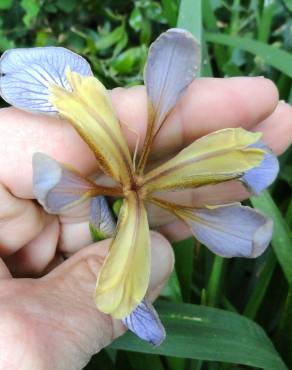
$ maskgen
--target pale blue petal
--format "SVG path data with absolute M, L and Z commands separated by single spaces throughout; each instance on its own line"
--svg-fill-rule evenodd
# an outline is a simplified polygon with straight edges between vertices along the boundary
M 144 299 L 136 308 L 132 313 L 122 320 L 123 323 L 126 327 L 140 338 L 156 346 L 160 345 L 164 340 L 166 335 L 165 330 L 163 326 L 155 309 L 152 304 Z
M 91 198 L 91 214 L 90 221 L 92 225 L 104 235 L 104 237 L 109 237 L 113 236 L 116 227 L 116 223 L 111 210 L 105 197 L 101 196 Z
M 67 66 L 73 71 L 85 76 L 92 75 L 91 68 L 87 61 L 80 56 L 71 51 L 61 47 L 38 47 L 36 48 L 23 48 L 7 50 L 1 57 L 0 62 L 0 93 L 3 99 L 10 104 L 18 108 L 25 110 L 46 113 L 56 113 L 56 110 L 48 101 L 49 94 L 48 87 L 50 83 L 54 83 L 66 89 L 70 88 L 65 75 L 65 70 Z
M 257 211 L 251 208 L 237 204 L 233 204 L 210 209 L 197 209 L 193 211 L 193 215 L 196 220 L 190 219 L 186 219 L 195 237 L 203 244 L 216 254 L 226 257 L 245 257 L 254 258 L 263 253 L 269 244 L 272 236 L 273 223 L 272 220 L 266 217 Z
M 155 131 L 158 131 L 160 126 L 168 113 L 175 105 L 187 87 L 194 79 L 196 71 L 198 71 L 200 64 L 200 45 L 188 31 L 180 29 L 170 29 L 159 36 L 155 42 L 151 46 L 149 50 L 148 58 L 144 73 L 144 79 L 147 91 L 148 97 L 153 106 L 156 116 L 155 123 Z
M 279 170 L 279 163 L 277 158 L 265 144 L 261 140 L 255 144 L 251 145 L 256 148 L 265 149 L 266 153 L 262 162 L 259 166 L 247 171 L 241 179 L 243 183 L 248 189 L 250 191 L 255 194 L 258 194 L 274 182 L 278 174 Z
M 72 207 L 88 193 L 89 191 L 94 189 L 94 185 L 88 181 L 76 172 L 59 163 L 43 153 L 36 153 L 33 157 L 33 190 L 37 200 L 49 213 L 58 214 Z

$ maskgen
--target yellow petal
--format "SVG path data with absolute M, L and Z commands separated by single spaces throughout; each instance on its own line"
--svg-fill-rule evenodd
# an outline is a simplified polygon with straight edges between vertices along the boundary
M 145 177 L 143 183 L 146 194 L 156 190 L 165 190 L 191 188 L 209 184 L 213 184 L 237 178 L 241 176 L 246 171 L 260 164 L 264 156 L 264 151 L 260 149 L 249 146 L 259 140 L 261 134 L 257 133 L 252 133 L 240 128 L 226 129 L 214 132 L 201 138 L 190 145 L 173 158 L 164 164 L 148 173 Z
M 94 153 L 100 166 L 104 172 L 112 177 L 117 181 L 125 185 L 129 185 L 132 174 L 132 163 L 130 154 L 118 121 L 114 112 L 106 89 L 97 79 L 91 76 L 84 77 L 75 72 L 71 72 L 69 68 L 66 71 L 66 77 L 70 84 L 71 92 L 61 88 L 56 85 L 50 85 L 50 101 L 57 109 L 61 116 L 69 120 Z
M 95 297 L 97 308 L 104 313 L 110 314 L 115 318 L 120 319 L 126 316 L 140 303 L 144 296 L 148 287 L 150 271 L 150 250 L 149 229 L 146 211 L 144 205 L 135 192 L 130 192 L 124 202 L 120 212 L 116 235 L 110 247 L 110 250 L 99 275 L 97 283 Z

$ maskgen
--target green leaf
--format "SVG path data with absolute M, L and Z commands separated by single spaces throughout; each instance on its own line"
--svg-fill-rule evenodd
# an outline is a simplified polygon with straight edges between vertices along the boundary
M 1 0 L 0 3 L 0 8 L 1 10 L 5 10 L 11 8 L 12 4 L 13 4 L 13 0 Z
M 160 317 L 166 329 L 167 337 L 164 343 L 158 347 L 154 347 L 137 339 L 135 336 L 128 333 L 111 344 L 113 348 L 123 350 L 190 358 L 195 359 L 233 363 L 252 366 L 268 370 L 287 370 L 287 368 L 264 331 L 260 326 L 246 318 L 237 314 L 209 307 L 195 305 L 170 303 L 161 301 L 157 306 Z
M 21 7 L 24 9 L 25 13 L 23 20 L 24 24 L 28 27 L 31 27 L 32 25 L 33 20 L 36 18 L 39 12 L 41 7 L 40 0 L 21 0 Z
M 163 12 L 168 22 L 168 23 L 171 27 L 175 27 L 177 18 L 178 10 L 178 8 L 177 1 L 173 0 L 162 0 L 161 2 L 162 4 Z
M 183 297 L 185 302 L 190 302 L 191 294 L 191 290 L 193 274 L 194 252 L 195 248 L 194 243 L 194 238 L 190 238 L 173 244 L 175 255 L 175 268 L 180 285 Z
M 277 258 L 281 266 L 285 276 L 290 285 L 292 282 L 292 239 L 289 232 L 289 229 L 280 211 L 268 191 L 264 191 L 262 194 L 257 197 L 252 197 L 251 201 L 254 207 L 258 209 L 268 216 L 272 218 L 274 222 L 274 227 L 272 241 L 272 245 Z
M 142 21 L 142 15 L 140 10 L 138 9 L 140 8 L 135 7 L 132 11 L 129 18 L 129 23 L 132 28 L 137 32 L 141 29 Z
M 271 248 L 268 252 L 267 258 L 265 259 L 264 263 L 259 266 L 260 267 L 256 274 L 256 283 L 254 288 L 245 307 L 244 312 L 245 316 L 251 319 L 255 319 L 263 300 L 268 288 L 276 266 L 277 261 L 274 252 Z
M 147 369 L 160 370 L 164 370 L 164 367 L 158 355 L 147 355 L 140 353 L 129 352 L 127 355 L 128 360 L 131 365 L 133 369 L 143 369 L 141 368 Z M 108 370 L 104 368 L 103 370 Z
M 182 302 L 182 294 L 179 283 L 177 275 L 176 270 L 173 270 L 168 280 L 166 285 L 160 294 L 160 296 L 167 298 L 169 300 L 177 302 Z
M 277 69 L 292 78 L 292 55 L 289 53 L 274 46 L 270 45 L 244 37 L 239 37 L 216 33 L 206 33 L 205 35 L 206 41 L 239 48 L 253 54 L 261 59 L 264 63 L 273 67 Z
M 69 13 L 73 11 L 77 4 L 77 0 L 58 0 L 56 4 L 59 9 L 67 13 Z
M 197 1 L 189 0 L 181 0 L 178 19 L 177 23 L 177 27 L 183 28 L 187 30 L 193 34 L 201 44 L 202 34 L 202 17 L 201 0 L 195 0 Z
M 177 27 L 185 29 L 192 33 L 197 40 L 202 44 L 202 9 L 201 0 L 195 0 L 197 1 L 189 0 L 181 0 L 177 24 Z M 197 71 L 197 76 L 200 76 L 200 71 Z
M 117 43 L 123 36 L 125 31 L 125 27 L 124 24 L 122 24 L 114 29 L 114 30 L 104 36 L 103 37 L 102 35 L 96 43 L 96 47 L 98 51 L 107 49 L 111 47 Z
M 284 3 L 289 10 L 292 11 L 292 0 L 283 0 Z

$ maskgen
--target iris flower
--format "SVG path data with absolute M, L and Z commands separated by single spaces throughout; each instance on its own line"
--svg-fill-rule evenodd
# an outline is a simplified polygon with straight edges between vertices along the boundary
M 7 50 L 1 58 L 1 95 L 9 103 L 21 109 L 38 113 L 56 114 L 70 122 L 92 151 L 101 170 L 113 179 L 113 186 L 102 186 L 89 178 L 85 178 L 69 165 L 59 163 L 44 154 L 38 153 L 33 157 L 34 191 L 37 199 L 48 212 L 58 214 L 92 197 L 95 210 L 95 222 L 104 236 L 112 234 L 114 222 L 109 212 L 105 212 L 105 203 L 100 196 L 122 197 L 123 202 L 109 251 L 98 277 L 95 294 L 96 305 L 99 310 L 117 319 L 128 321 L 132 312 L 147 312 L 147 305 L 143 300 L 148 287 L 150 271 L 150 246 L 149 227 L 145 203 L 154 204 L 172 213 L 187 224 L 196 238 L 213 252 L 223 257 L 256 257 L 264 251 L 270 242 L 272 231 L 272 221 L 254 209 L 236 203 L 213 206 L 208 205 L 198 208 L 177 204 L 160 197 L 161 192 L 177 191 L 235 180 L 240 181 L 257 194 L 274 180 L 278 171 L 278 161 L 262 141 L 260 133 L 253 133 L 240 128 L 229 128 L 213 132 L 195 141 L 166 162 L 151 170 L 146 167 L 153 141 L 165 123 L 167 117 L 192 81 L 200 65 L 200 46 L 189 32 L 179 29 L 171 29 L 159 36 L 150 48 L 144 75 L 148 102 L 148 121 L 146 137 L 138 160 L 132 158 L 106 88 L 94 77 L 87 61 L 74 53 L 61 47 L 48 47 Z

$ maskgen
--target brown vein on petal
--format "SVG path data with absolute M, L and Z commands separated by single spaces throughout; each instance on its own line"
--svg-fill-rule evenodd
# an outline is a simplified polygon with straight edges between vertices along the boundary
M 144 186 L 154 181 L 159 178 L 164 177 L 176 171 L 194 163 L 197 162 L 211 158 L 214 156 L 218 156 L 227 153 L 234 150 L 234 151 L 247 152 L 263 153 L 263 151 L 255 148 L 244 148 L 242 149 L 226 149 L 207 154 L 208 155 L 203 155 L 199 157 L 191 158 L 190 159 L 180 163 L 178 163 L 169 168 L 166 169 L 161 172 L 159 172 L 159 167 L 151 171 L 146 175 L 145 180 L 142 184 L 142 186 Z M 236 178 L 240 176 L 242 174 L 236 174 L 234 178 Z M 153 172 L 152 178 L 151 176 L 151 172 Z M 164 165 L 160 166 L 163 167 Z M 171 159 L 170 162 L 172 161 Z

